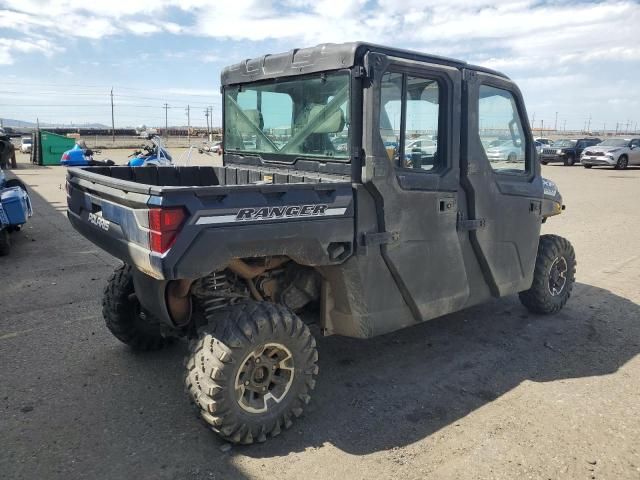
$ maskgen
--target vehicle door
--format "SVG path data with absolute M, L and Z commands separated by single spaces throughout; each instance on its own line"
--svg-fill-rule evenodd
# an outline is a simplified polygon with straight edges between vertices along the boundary
M 469 235 L 487 282 L 494 295 L 501 296 L 524 290 L 530 287 L 532 281 L 541 225 L 541 202 L 543 195 L 543 186 L 534 146 L 521 93 L 515 84 L 505 78 L 471 70 L 465 70 L 463 111 L 466 111 L 461 160 L 461 180 L 468 194 L 469 210 Z M 488 144 L 500 136 L 509 138 L 519 150 L 517 162 L 490 161 L 487 157 Z
M 580 140 L 576 143 L 575 152 L 575 158 L 576 162 L 579 162 L 582 154 L 585 148 L 592 144 L 589 141 L 585 140 Z
M 631 140 L 630 144 L 629 159 L 629 164 L 633 164 L 636 165 L 640 164 L 640 138 L 636 138 Z
M 376 200 L 379 230 L 380 252 L 404 299 L 417 321 L 425 320 L 463 308 L 468 297 L 469 289 L 460 242 L 456 228 L 459 175 L 459 137 L 461 72 L 457 68 L 397 58 L 369 52 L 366 62 L 373 67 L 371 84 L 364 92 L 364 112 L 363 145 L 366 155 L 362 181 Z M 437 151 L 432 154 L 403 155 L 406 147 L 414 138 L 432 136 L 437 139 Z M 392 137 L 397 143 L 397 149 L 385 149 L 384 140 L 389 142 Z

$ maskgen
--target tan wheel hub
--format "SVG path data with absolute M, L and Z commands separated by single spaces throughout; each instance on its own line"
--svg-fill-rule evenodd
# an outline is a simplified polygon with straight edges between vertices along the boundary
M 265 413 L 271 405 L 279 403 L 286 397 L 294 378 L 294 370 L 293 357 L 289 349 L 282 344 L 274 343 L 269 343 L 259 347 L 248 355 L 241 364 L 236 376 L 235 387 L 237 401 L 241 408 L 250 413 Z

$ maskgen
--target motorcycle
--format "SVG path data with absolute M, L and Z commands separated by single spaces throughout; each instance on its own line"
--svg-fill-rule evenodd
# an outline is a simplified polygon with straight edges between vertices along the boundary
M 79 142 L 74 145 L 73 149 L 64 152 L 60 160 L 61 165 L 68 167 L 85 166 L 112 166 L 116 164 L 111 160 L 95 160 L 93 156 L 100 153 L 99 151 L 94 151 L 88 148 L 84 142 Z
M 4 172 L 0 168 L 0 256 L 9 255 L 11 246 L 9 234 L 20 230 L 21 228 L 33 214 L 33 211 L 30 198 L 25 185 L 18 179 L 6 179 Z
M 148 166 L 154 165 L 157 166 L 172 166 L 173 164 L 172 156 L 164 146 L 159 137 L 153 137 L 150 144 L 143 146 L 141 150 L 137 150 L 130 155 L 131 160 L 126 164 L 131 167 Z

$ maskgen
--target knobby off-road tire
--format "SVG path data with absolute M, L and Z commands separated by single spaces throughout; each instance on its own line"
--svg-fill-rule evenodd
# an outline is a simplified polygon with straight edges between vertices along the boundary
M 5 186 L 6 188 L 19 187 L 26 192 L 28 192 L 28 191 L 25 184 L 20 180 L 15 178 L 11 179 L 10 179 L 5 182 Z
M 293 312 L 282 306 L 269 303 L 248 301 L 213 315 L 207 315 L 208 325 L 200 329 L 197 340 L 192 341 L 187 359 L 186 389 L 205 422 L 224 439 L 233 443 L 248 444 L 265 441 L 268 436 L 274 437 L 291 426 L 294 419 L 301 415 L 310 398 L 318 371 L 316 343 L 308 328 Z
M 540 239 L 538 249 L 533 282 L 530 289 L 519 294 L 522 304 L 533 313 L 544 314 L 556 313 L 565 305 L 571 294 L 575 280 L 576 262 L 574 250 L 569 241 L 557 235 L 542 235 Z
M 11 245 L 9 233 L 8 228 L 3 228 L 5 229 L 0 230 L 0 256 L 5 256 L 9 254 L 11 249 Z
M 109 279 L 103 295 L 102 310 L 107 327 L 115 337 L 135 350 L 140 351 L 150 351 L 160 349 L 173 342 L 173 338 L 162 336 L 159 324 L 148 314 L 142 315 L 140 305 L 136 298 L 130 265 L 125 264 L 116 268 L 114 272 Z

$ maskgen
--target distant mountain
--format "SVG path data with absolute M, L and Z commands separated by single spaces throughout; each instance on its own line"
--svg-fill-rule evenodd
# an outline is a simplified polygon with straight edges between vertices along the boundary
M 75 125 L 64 124 L 60 124 L 41 122 L 40 125 L 41 128 L 50 128 L 54 127 L 65 128 L 103 129 L 107 129 L 111 127 L 98 123 L 74 124 Z M 24 121 L 12 119 L 2 118 L 1 117 L 0 122 L 4 127 L 19 128 L 36 128 L 37 124 L 33 122 Z
M 37 127 L 35 123 L 23 121 L 12 119 L 1 118 L 0 121 L 3 127 L 22 128 L 30 128 Z

